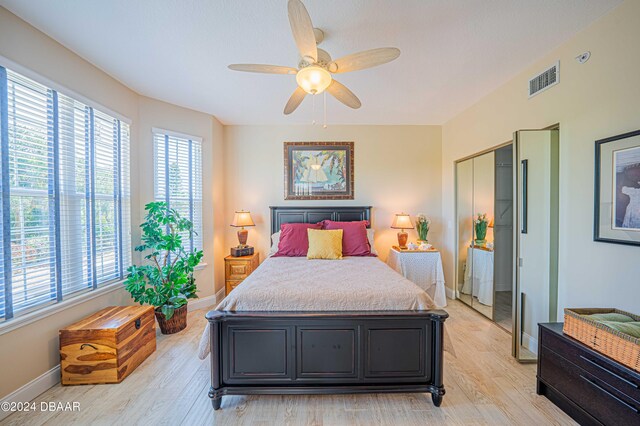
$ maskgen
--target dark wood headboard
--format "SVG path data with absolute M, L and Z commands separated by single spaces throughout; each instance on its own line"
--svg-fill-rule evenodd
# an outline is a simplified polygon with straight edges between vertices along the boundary
M 346 221 L 355 221 L 364 220 L 371 221 L 371 206 L 312 207 L 271 206 L 271 234 L 279 231 L 281 224 L 288 223 L 315 223 L 323 220 Z

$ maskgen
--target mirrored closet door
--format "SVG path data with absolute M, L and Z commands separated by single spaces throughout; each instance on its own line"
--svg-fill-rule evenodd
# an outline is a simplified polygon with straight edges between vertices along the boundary
M 509 331 L 512 324 L 512 292 L 513 232 L 511 228 L 513 212 L 511 162 L 512 158 L 511 144 L 501 148 L 483 153 L 456 163 L 456 209 L 457 231 L 457 297 L 466 304 Z
M 538 323 L 555 321 L 557 308 L 558 248 L 559 133 L 557 129 L 523 130 L 515 133 L 514 141 L 456 162 L 456 285 L 456 297 L 513 335 L 512 354 L 521 362 L 536 361 Z

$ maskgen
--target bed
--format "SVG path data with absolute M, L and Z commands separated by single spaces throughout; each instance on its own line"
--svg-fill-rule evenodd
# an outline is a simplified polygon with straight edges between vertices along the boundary
M 443 324 L 448 315 L 444 310 L 433 309 L 434 303 L 425 292 L 375 258 L 348 258 L 338 261 L 309 261 L 304 258 L 269 258 L 240 285 L 214 310 L 207 313 L 211 369 L 211 387 L 209 393 L 214 409 L 219 409 L 224 395 L 275 394 L 327 394 L 393 392 L 430 392 L 435 405 L 440 406 L 445 390 L 443 383 Z M 313 223 L 328 219 L 339 221 L 370 220 L 371 207 L 288 207 L 271 207 L 271 230 L 273 235 L 283 223 Z

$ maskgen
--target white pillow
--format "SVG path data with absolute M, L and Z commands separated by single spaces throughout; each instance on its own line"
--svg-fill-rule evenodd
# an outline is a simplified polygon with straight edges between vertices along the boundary
M 269 252 L 269 256 L 273 256 L 276 252 L 277 254 L 280 237 L 280 231 L 279 231 L 271 235 L 271 246 Z
M 378 254 L 375 248 L 374 247 L 374 229 L 370 228 L 367 228 L 367 236 L 368 240 L 371 250 L 371 254 L 376 255 L 377 257 Z

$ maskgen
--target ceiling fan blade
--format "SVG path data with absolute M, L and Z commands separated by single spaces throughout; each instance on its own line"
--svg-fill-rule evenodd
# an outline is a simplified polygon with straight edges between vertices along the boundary
M 287 115 L 292 113 L 301 103 L 305 97 L 307 93 L 301 87 L 297 87 L 291 96 L 286 105 L 284 109 L 284 114 Z
M 303 59 L 311 59 L 311 62 L 317 62 L 317 54 L 316 39 L 314 33 L 312 22 L 307 10 L 304 5 L 300 0 L 289 0 L 288 5 L 288 15 L 294 39 L 300 53 Z
M 279 74 L 290 74 L 295 75 L 298 70 L 294 68 L 290 67 L 273 65 L 259 64 L 233 64 L 228 66 L 229 69 L 237 71 L 250 72 L 258 73 Z
M 396 48 L 377 48 L 348 55 L 338 59 L 334 62 L 330 63 L 328 67 L 329 71 L 336 73 L 341 73 L 359 70 L 368 68 L 391 62 L 400 56 L 400 50 Z
M 352 92 L 345 86 L 334 79 L 333 79 L 331 83 L 326 90 L 328 92 L 338 100 L 350 108 L 357 109 L 361 107 L 361 103 L 357 96 Z

